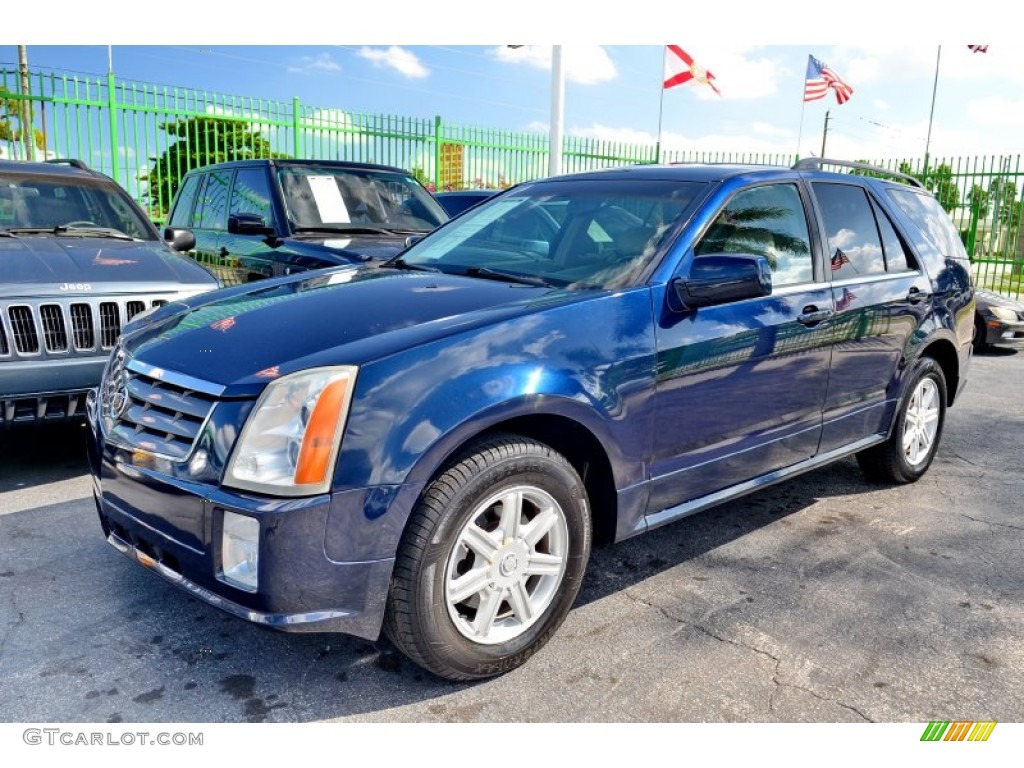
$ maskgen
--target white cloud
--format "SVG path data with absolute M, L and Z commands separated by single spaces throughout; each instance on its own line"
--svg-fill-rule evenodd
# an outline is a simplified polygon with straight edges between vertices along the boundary
M 694 46 L 684 48 L 699 66 L 706 68 L 714 74 L 715 82 L 724 99 L 753 99 L 771 96 L 778 92 L 778 82 L 787 72 L 786 68 L 762 53 L 762 49 L 752 46 L 713 45 L 706 48 Z M 696 86 L 696 92 L 701 99 L 719 99 L 713 90 L 704 86 Z
M 974 123 L 987 126 L 1024 126 L 1024 98 L 1014 100 L 1001 96 L 993 96 L 989 97 L 971 100 L 967 106 L 967 114 Z
M 550 125 L 548 122 L 540 121 L 530 121 L 524 128 L 525 131 L 537 133 L 548 133 L 550 129 Z
M 872 106 L 877 110 L 882 111 L 886 111 L 890 109 L 889 103 L 881 99 L 874 99 L 872 102 Z
M 618 74 L 613 61 L 602 46 L 564 46 L 562 56 L 567 81 L 587 85 L 610 81 L 617 78 Z M 501 46 L 492 49 L 492 53 L 499 61 L 517 64 L 524 64 L 538 69 L 551 70 L 552 46 L 539 46 L 529 45 L 516 48 Z
M 371 62 L 377 67 L 385 67 L 393 69 L 408 78 L 419 79 L 428 77 L 430 72 L 413 52 L 398 46 L 391 46 L 387 48 L 372 48 L 363 46 L 358 53 L 359 56 Z
M 341 67 L 333 58 L 330 54 L 325 52 L 314 56 L 303 56 L 298 58 L 295 63 L 288 67 L 288 72 L 302 74 L 318 71 L 327 72 L 341 72 Z
M 763 122 L 756 121 L 751 125 L 751 129 L 754 133 L 767 136 L 792 137 L 793 131 L 789 129 L 781 128 L 777 126 Z

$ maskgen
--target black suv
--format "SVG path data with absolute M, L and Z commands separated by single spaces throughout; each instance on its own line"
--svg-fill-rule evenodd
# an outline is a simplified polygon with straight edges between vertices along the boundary
M 211 267 L 226 286 L 308 270 L 389 258 L 406 246 L 407 237 L 427 233 L 450 218 L 425 188 L 406 171 L 388 166 L 346 162 L 276 159 L 229 162 L 193 170 L 183 179 L 172 206 L 164 238 L 177 244 L 191 232 L 195 237 L 195 260 Z
M 98 385 L 104 363 L 116 343 L 123 324 L 144 311 L 219 287 L 212 274 L 161 243 L 158 231 L 123 189 L 108 177 L 74 159 L 41 163 L 0 161 L 0 427 L 70 419 L 83 416 L 85 391 Z

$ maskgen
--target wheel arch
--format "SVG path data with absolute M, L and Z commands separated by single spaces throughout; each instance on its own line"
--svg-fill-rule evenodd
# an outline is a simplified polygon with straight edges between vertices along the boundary
M 414 471 L 424 483 L 424 490 L 476 443 L 499 434 L 510 434 L 532 439 L 545 444 L 565 457 L 582 479 L 588 498 L 595 543 L 611 543 L 615 538 L 618 514 L 617 491 L 613 462 L 596 431 L 578 418 L 566 413 L 516 413 L 496 419 L 474 430 L 461 432 L 457 440 L 445 446 L 443 455 L 424 458 Z M 424 472 L 424 466 L 427 462 L 431 467 L 429 474 Z
M 918 357 L 922 358 L 927 357 L 935 360 L 942 370 L 945 379 L 947 407 L 952 406 L 959 390 L 960 376 L 960 362 L 955 345 L 947 339 L 939 338 L 932 341 L 925 346 Z

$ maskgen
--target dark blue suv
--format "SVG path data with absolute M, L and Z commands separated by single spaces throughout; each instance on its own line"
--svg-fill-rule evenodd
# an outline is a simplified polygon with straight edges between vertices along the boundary
M 92 468 L 102 529 L 111 545 L 195 596 L 248 621 L 292 631 L 336 631 L 374 639 L 383 630 L 410 658 L 441 676 L 460 681 L 498 674 L 522 663 L 548 640 L 574 603 L 593 541 L 619 541 L 852 454 L 872 480 L 902 483 L 919 480 L 935 457 L 946 411 L 964 388 L 971 351 L 974 299 L 967 259 L 952 223 L 931 194 L 919 187 L 866 174 L 826 172 L 813 160 L 793 169 L 727 166 L 642 166 L 571 175 L 521 185 L 437 229 L 388 262 L 273 279 L 168 305 L 126 328 L 90 408 Z

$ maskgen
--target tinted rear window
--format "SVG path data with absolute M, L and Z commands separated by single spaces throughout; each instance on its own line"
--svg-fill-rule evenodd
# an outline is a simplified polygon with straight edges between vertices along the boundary
M 934 197 L 928 194 L 908 189 L 889 189 L 889 195 L 899 207 L 920 230 L 926 239 L 947 258 L 967 259 L 968 257 L 957 231 L 948 215 L 942 208 Z

